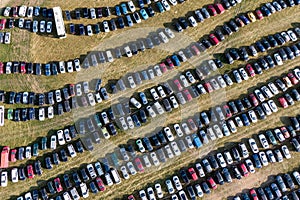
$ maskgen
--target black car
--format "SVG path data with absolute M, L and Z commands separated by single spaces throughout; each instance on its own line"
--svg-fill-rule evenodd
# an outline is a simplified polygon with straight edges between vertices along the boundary
M 45 188 L 43 188 L 40 190 L 39 191 L 41 195 L 40 195 L 43 200 L 48 200 L 48 196 L 47 192 Z
M 55 194 L 56 192 L 55 188 L 54 190 L 53 182 L 51 181 L 47 182 L 48 193 L 49 192 L 51 194 Z
M 16 94 L 15 92 L 10 92 L 9 95 L 9 102 L 7 103 L 12 104 L 16 103 L 15 102 L 15 98 Z
M 291 190 L 295 189 L 295 185 L 290 175 L 288 174 L 284 174 L 284 176 L 283 177 L 286 182 L 288 186 Z
M 274 196 L 270 188 L 271 187 L 265 187 L 264 191 L 265 189 L 265 193 L 269 200 L 270 199 L 274 199 Z
M 63 180 L 66 187 L 68 189 L 72 187 L 72 182 L 71 184 L 70 178 L 68 174 L 64 174 L 63 176 Z
M 117 27 L 114 19 L 111 19 L 109 25 L 110 23 L 110 28 L 112 31 L 117 30 Z
M 209 40 L 205 39 L 203 39 L 201 43 L 208 49 L 212 47 L 213 46 L 211 42 Z
M 162 144 L 166 144 L 167 142 L 166 138 L 162 131 L 159 131 L 157 134 L 157 136 Z
M 228 167 L 227 169 L 226 167 L 222 169 L 222 173 L 226 182 L 231 183 L 232 182 L 232 178 L 230 173 L 228 169 Z
M 45 101 L 45 95 L 43 94 L 39 94 L 38 101 L 39 106 L 40 106 L 44 105 Z
M 261 40 L 262 45 L 264 46 L 266 50 L 269 50 L 271 47 L 270 43 L 264 38 Z
M 284 62 L 285 61 L 288 59 L 287 56 L 287 55 L 283 48 L 280 48 L 278 51 L 280 55 L 280 56 Z
M 207 181 L 206 183 L 205 181 L 201 183 L 202 188 L 204 193 L 209 194 L 211 192 L 209 187 L 207 183 Z
M 188 28 L 188 23 L 186 19 L 186 18 L 181 17 L 181 18 L 178 19 L 178 21 L 182 28 L 184 29 Z
M 239 99 L 235 101 L 235 103 L 240 112 L 246 111 L 245 110 L 244 104 L 243 106 L 241 99 L 240 101 Z
M 79 173 L 74 172 L 72 175 L 73 180 L 76 186 L 79 187 L 81 183 L 81 180 L 78 174 Z
M 117 131 L 113 123 L 108 123 L 106 128 L 107 128 L 110 133 L 110 134 L 114 136 L 115 135 L 117 135 Z
M 240 59 L 240 56 L 237 50 L 235 49 L 230 49 L 229 52 L 233 59 L 236 60 Z
M 239 162 L 241 159 L 240 153 L 239 152 L 237 148 L 236 147 L 232 148 L 231 152 L 232 150 L 232 155 L 234 159 L 235 160 Z
M 35 108 L 29 108 L 28 111 L 28 119 L 30 120 L 34 120 L 35 118 Z
M 269 68 L 273 68 L 275 65 L 274 61 L 270 55 L 266 55 L 268 56 L 265 56 L 265 59 L 268 63 Z
M 261 58 L 259 58 L 259 60 L 258 60 L 260 65 L 264 70 L 268 70 L 269 68 L 268 64 L 265 59 Z
M 14 121 L 19 122 L 20 120 L 20 109 L 15 109 L 14 112 Z
M 141 120 L 142 123 L 146 123 L 147 121 L 147 117 L 145 112 L 144 109 L 140 109 L 139 112 Z
M 32 192 L 32 200 L 39 200 L 39 196 L 37 188 L 36 190 L 35 188 Z
M 235 178 L 240 179 L 242 178 L 241 172 L 239 170 L 237 166 L 233 166 L 232 170 Z
M 66 162 L 68 159 L 67 154 L 65 150 L 66 149 L 61 149 L 60 152 L 61 161 Z
M 260 41 L 257 41 L 255 44 L 259 51 L 261 52 L 265 52 L 267 50 L 265 48 Z
M 80 173 L 83 180 L 85 182 L 89 181 L 89 178 L 86 172 L 85 168 L 81 168 L 83 169 L 80 169 Z
M 278 42 L 279 45 L 281 45 L 285 44 L 285 41 L 283 37 L 278 33 L 274 35 L 274 39 Z
M 224 33 L 228 35 L 231 35 L 233 32 L 230 27 L 226 24 L 224 24 L 222 28 L 223 28 Z
M 22 108 L 21 111 L 21 121 L 27 121 L 28 120 L 27 117 L 27 108 Z
M 34 166 L 35 174 L 40 175 L 42 175 L 43 172 L 41 166 L 41 162 L 38 160 L 34 162 Z
M 69 131 L 71 136 L 71 138 L 75 138 L 78 133 L 77 132 L 74 125 L 73 125 L 69 127 Z
M 244 61 L 248 61 L 249 60 L 249 56 L 245 47 L 243 47 L 239 49 L 239 53 L 242 60 Z
M 232 30 L 236 32 L 239 30 L 239 29 L 235 22 L 233 21 L 235 20 L 230 20 L 229 23 L 228 23 L 231 29 Z
M 263 73 L 262 69 L 258 63 L 256 62 L 252 65 L 254 69 L 256 74 L 262 74 Z
M 253 106 L 252 105 L 247 97 L 244 97 L 242 100 L 242 101 L 247 109 L 249 109 Z
M 15 103 L 19 104 L 20 102 L 21 104 L 21 100 L 22 94 L 23 93 L 20 92 L 16 93 L 15 98 Z
M 261 120 L 266 119 L 266 116 L 264 112 L 261 107 L 262 106 L 257 106 L 255 109 L 255 110 L 258 115 L 259 119 L 263 119 Z
M 208 11 L 205 7 L 204 7 L 200 9 L 202 14 L 205 19 L 210 18 L 210 15 Z
M 189 195 L 192 200 L 196 200 L 196 195 L 194 190 L 192 186 L 188 186 L 187 189 Z
M 54 152 L 52 155 L 53 159 L 53 164 L 58 165 L 60 162 L 58 153 Z
M 117 18 L 118 27 L 121 29 L 123 29 L 125 26 L 124 19 L 122 17 L 118 17 L 120 18 Z
M 219 164 L 218 163 L 213 155 L 209 156 L 208 158 L 211 164 L 212 168 L 217 169 L 219 168 Z
M 75 144 L 75 145 L 77 152 L 81 153 L 84 152 L 84 149 L 81 141 L 79 139 Z
M 222 41 L 225 40 L 225 37 L 220 29 L 217 29 L 215 32 L 215 34 L 218 39 L 218 40 Z
M 278 46 L 278 43 L 275 38 L 271 35 L 269 35 L 268 38 L 268 40 L 271 46 L 274 47 Z
M 52 164 L 51 159 L 50 157 L 46 157 L 45 160 L 45 168 L 48 169 L 52 169 L 53 168 Z
M 152 146 L 150 141 L 148 137 L 144 137 L 142 140 L 145 145 L 145 146 L 148 151 L 152 151 L 153 150 L 153 146 Z
M 183 169 L 180 170 L 180 175 L 183 181 L 187 184 L 191 183 L 190 182 L 190 181 L 185 170 Z
M 91 181 L 89 185 L 92 193 L 98 193 L 99 191 L 96 186 L 96 185 L 92 180 L 92 183 Z
M 152 135 L 154 136 L 150 136 L 152 137 L 150 138 L 154 145 L 155 146 L 160 146 L 161 144 L 156 135 Z
M 294 53 L 292 52 L 290 47 L 285 47 L 284 50 L 286 52 L 288 59 L 294 59 L 295 57 Z
M 223 185 L 224 184 L 224 180 L 222 174 L 221 175 L 220 171 L 216 171 L 215 176 L 218 184 Z
M 149 16 L 149 17 L 153 17 L 155 14 L 155 12 L 151 6 L 149 5 L 150 6 L 146 7 L 146 10 Z
M 182 32 L 183 30 L 182 26 L 177 22 L 174 22 L 173 25 L 176 31 L 177 30 L 178 32 Z
M 85 29 L 83 24 L 79 24 L 79 35 L 85 35 Z

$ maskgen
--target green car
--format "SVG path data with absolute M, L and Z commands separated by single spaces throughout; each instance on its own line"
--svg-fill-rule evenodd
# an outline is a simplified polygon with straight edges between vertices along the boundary
M 47 148 L 47 137 L 43 137 L 42 140 L 41 145 L 42 143 L 41 148 L 42 150 L 46 150 Z
M 39 149 L 38 145 L 39 147 L 38 143 L 34 143 L 33 146 L 33 156 L 38 156 L 39 152 L 38 154 L 38 147 Z
M 269 140 L 272 144 L 273 145 L 277 145 L 277 142 L 271 130 L 267 130 L 266 133 L 266 135 Z
M 7 116 L 8 121 L 9 120 L 13 120 L 13 109 L 9 108 L 11 109 L 8 109 Z
M 98 115 L 99 114 L 95 114 L 94 117 L 94 121 L 96 122 L 97 126 L 101 128 L 102 126 L 102 124 Z

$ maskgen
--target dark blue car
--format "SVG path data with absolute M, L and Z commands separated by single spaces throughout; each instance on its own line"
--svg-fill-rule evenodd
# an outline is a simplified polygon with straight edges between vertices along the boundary
M 45 64 L 45 74 L 46 76 L 50 76 L 51 75 L 50 66 L 51 68 L 50 64 Z
M 257 155 L 259 154 L 253 154 L 252 158 L 253 156 L 254 166 L 257 168 L 262 168 L 262 167 L 259 156 Z
M 241 115 L 243 123 L 244 123 L 244 126 L 249 126 L 250 124 L 249 120 L 246 114 L 245 113 Z
M 140 127 L 141 125 L 141 124 L 136 114 L 133 114 L 132 117 L 133 123 L 134 121 L 135 126 Z
M 115 8 L 115 12 L 117 16 L 121 16 L 121 11 L 120 6 L 116 5 Z

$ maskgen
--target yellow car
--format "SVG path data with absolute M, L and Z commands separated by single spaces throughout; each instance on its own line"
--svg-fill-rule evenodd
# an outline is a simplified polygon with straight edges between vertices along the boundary
M 256 18 L 253 12 L 250 12 L 247 14 L 249 19 L 250 19 L 251 22 L 255 22 L 256 20 Z

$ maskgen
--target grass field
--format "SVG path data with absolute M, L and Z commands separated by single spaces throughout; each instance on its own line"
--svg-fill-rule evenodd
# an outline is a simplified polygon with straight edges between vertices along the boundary
M 214 2 L 210 0 L 189 0 L 183 4 L 172 7 L 171 11 L 160 14 L 134 27 L 90 37 L 83 37 L 68 35 L 66 39 L 61 40 L 34 34 L 30 32 L 16 28 L 12 30 L 12 45 L 0 45 L 0 61 L 10 61 L 47 62 L 73 59 L 77 57 L 81 57 L 96 49 L 107 49 L 139 38 L 146 37 L 151 32 L 165 26 L 171 27 L 171 23 L 174 18 L 191 14 L 190 12 Z M 83 80 L 88 81 L 97 77 L 102 79 L 105 85 L 110 81 L 119 79 L 127 74 L 140 70 L 159 62 L 172 52 L 184 47 L 191 42 L 196 41 L 213 31 L 214 29 L 238 14 L 253 10 L 268 1 L 264 0 L 253 1 L 249 0 L 244 0 L 241 4 L 227 11 L 223 15 L 211 18 L 200 24 L 195 28 L 190 28 L 183 33 L 184 37 L 179 34 L 165 46 L 145 51 L 132 58 L 125 58 L 119 59 L 109 65 L 100 66 L 84 73 L 61 74 L 57 77 L 53 76 L 49 77 L 30 75 L 0 75 L 0 89 L 7 91 L 25 91 L 44 92 L 61 88 L 70 83 L 76 83 Z M 294 60 L 286 62 L 283 66 L 266 71 L 262 74 L 240 84 L 235 84 L 222 92 L 222 96 L 215 94 L 211 96 L 207 95 L 184 106 L 180 110 L 164 116 L 163 120 L 156 120 L 137 130 L 133 133 L 121 133 L 110 142 L 103 143 L 97 147 L 95 152 L 86 152 L 67 162 L 54 167 L 51 171 L 45 169 L 42 176 L 14 184 L 10 182 L 7 188 L 0 188 L 1 199 L 14 199 L 25 192 L 40 186 L 44 186 L 47 180 L 76 169 L 83 164 L 95 161 L 119 145 L 124 144 L 144 135 L 150 135 L 153 131 L 169 124 L 174 123 L 207 109 L 214 105 L 237 98 L 252 91 L 256 87 L 279 76 L 298 65 L 300 58 Z M 145 173 L 133 176 L 128 180 L 123 180 L 122 184 L 110 187 L 103 193 L 96 195 L 90 195 L 89 199 L 124 199 L 131 193 L 137 194 L 138 191 L 152 185 L 157 181 L 162 181 L 171 175 L 210 152 L 233 146 L 237 142 L 242 141 L 265 130 L 283 125 L 288 116 L 299 114 L 300 104 L 296 104 L 284 110 L 281 109 L 266 120 L 257 123 L 247 128 L 239 129 L 238 133 L 225 138 L 198 150 L 191 150 L 177 158 L 164 164 L 157 169 L 152 168 Z M 299 26 L 300 13 L 299 6 L 286 9 L 263 20 L 252 23 L 226 39 L 221 45 L 211 48 L 200 59 L 205 59 L 217 56 L 229 47 L 236 47 L 247 46 L 267 35 L 286 30 L 292 27 Z M 20 123 L 5 121 L 5 126 L 0 128 L 0 140 L 2 146 L 18 147 L 30 144 L 44 136 L 50 135 L 53 131 L 72 123 L 83 114 L 79 112 L 73 112 L 41 123 L 37 121 L 25 122 Z M 257 187 L 266 182 L 272 180 L 271 175 L 287 172 L 299 166 L 299 155 L 294 152 L 291 160 L 269 166 L 260 170 L 246 179 L 222 186 L 204 199 L 225 199 L 229 196 L 233 196 L 246 189 Z M 123 1 L 113 0 L 97 0 L 91 1 L 87 0 L 75 1 L 70 0 L 62 1 L 17 0 L 6 3 L 1 2 L 1 7 L 24 4 L 33 6 L 38 5 L 48 7 L 60 6 L 64 10 L 85 7 L 113 6 Z M 202 61 L 198 59 L 190 63 L 186 63 L 175 71 L 155 82 L 141 85 L 136 91 L 130 91 L 125 95 L 130 95 L 134 92 L 140 91 L 167 80 L 187 69 L 193 68 Z M 124 94 L 118 93 L 111 96 L 111 100 L 96 106 L 94 111 L 100 111 L 114 103 Z M 239 61 L 220 69 L 220 74 L 246 64 L 245 62 Z M 81 20 L 80 23 L 87 24 L 95 23 L 95 20 Z M 17 166 L 26 163 L 19 161 L 13 164 Z M 73 20 L 77 25 L 79 22 Z

